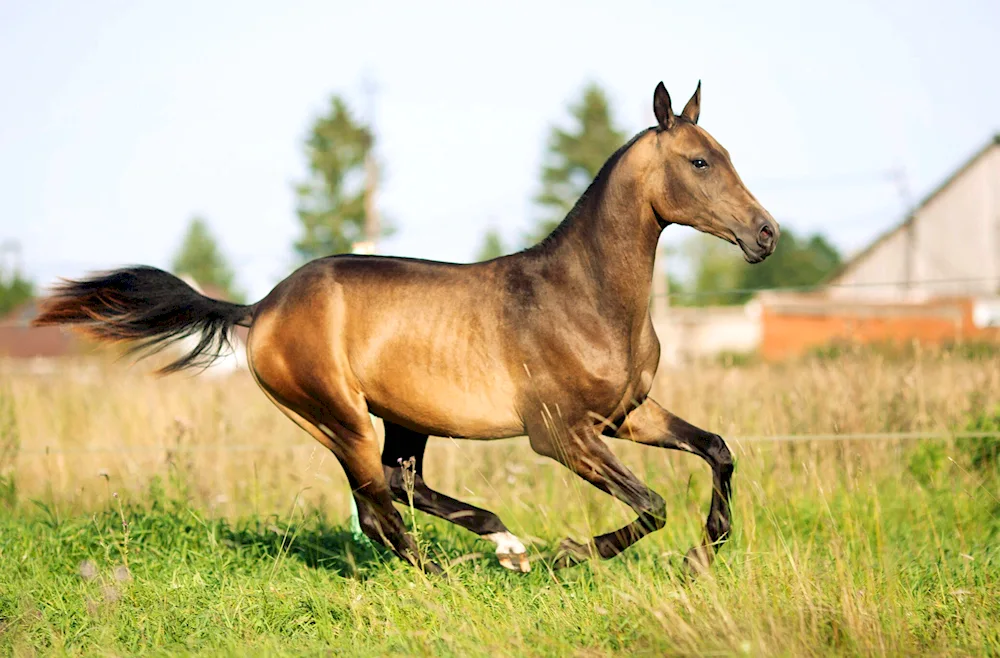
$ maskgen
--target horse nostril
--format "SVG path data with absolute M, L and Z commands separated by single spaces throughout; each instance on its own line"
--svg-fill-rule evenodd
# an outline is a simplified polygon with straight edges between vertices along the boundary
M 758 242 L 761 247 L 767 248 L 772 244 L 774 236 L 773 230 L 767 223 L 759 230 Z

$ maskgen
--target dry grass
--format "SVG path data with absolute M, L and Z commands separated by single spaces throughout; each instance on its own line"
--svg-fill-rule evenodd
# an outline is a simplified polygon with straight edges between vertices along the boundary
M 117 491 L 139 491 L 153 476 L 181 472 L 192 484 L 195 501 L 226 516 L 252 510 L 267 513 L 284 510 L 297 491 L 306 505 L 328 504 L 346 510 L 346 481 L 336 461 L 278 411 L 263 396 L 246 372 L 223 378 L 180 376 L 157 378 L 144 369 L 108 364 L 92 368 L 76 367 L 56 375 L 31 376 L 0 368 L 0 394 L 11 402 L 4 407 L 21 443 L 13 465 L 21 494 L 88 506 L 106 501 L 108 487 L 104 475 Z M 765 460 L 776 469 L 770 478 L 778 487 L 796 483 L 791 465 L 812 460 L 821 478 L 849 476 L 855 462 L 876 470 L 894 462 L 900 443 L 854 443 L 849 446 L 787 445 L 739 441 L 739 437 L 821 433 L 861 433 L 955 429 L 970 416 L 1000 401 L 1000 368 L 996 359 L 983 361 L 930 355 L 903 362 L 889 361 L 874 353 L 832 360 L 814 360 L 785 365 L 755 365 L 733 369 L 714 364 L 660 373 L 653 396 L 676 414 L 728 438 L 741 462 Z M 555 465 L 534 455 L 523 439 L 500 442 L 472 442 L 432 439 L 426 470 L 431 481 L 447 492 L 462 492 L 495 505 L 510 504 L 511 495 L 551 480 L 570 481 Z M 614 449 L 642 472 L 701 465 L 693 458 L 616 443 Z

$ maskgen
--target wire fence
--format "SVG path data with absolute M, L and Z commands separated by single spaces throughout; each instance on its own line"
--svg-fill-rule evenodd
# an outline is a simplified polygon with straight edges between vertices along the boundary
M 1000 295 L 1000 276 L 991 277 L 966 277 L 914 280 L 901 280 L 874 282 L 845 283 L 841 284 L 831 283 L 821 283 L 793 286 L 783 286 L 748 288 L 736 288 L 705 290 L 677 291 L 654 294 L 653 297 L 681 298 L 754 294 L 765 292 L 815 292 L 828 289 L 860 289 L 886 287 L 906 287 L 914 288 L 925 286 L 956 285 L 994 282 L 994 292 Z

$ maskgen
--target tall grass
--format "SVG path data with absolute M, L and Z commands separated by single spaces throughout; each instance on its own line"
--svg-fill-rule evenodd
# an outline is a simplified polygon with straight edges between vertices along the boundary
M 682 552 L 699 539 L 711 489 L 708 468 L 690 456 L 616 443 L 613 450 L 668 500 L 668 526 L 615 560 L 552 573 L 545 558 L 564 535 L 583 538 L 630 521 L 631 511 L 531 452 L 524 440 L 484 443 L 432 439 L 425 469 L 432 486 L 495 511 L 529 544 L 536 568 L 523 577 L 496 566 L 489 545 L 447 524 L 407 512 L 422 545 L 449 568 L 448 582 L 425 578 L 379 551 L 355 544 L 346 530 L 347 484 L 337 464 L 272 407 L 247 378 L 155 378 L 109 365 L 83 376 L 30 376 L 6 370 L 0 376 L 0 474 L 9 487 L 0 499 L 0 647 L 14 653 L 114 653 L 175 652 L 292 654 L 613 655 L 653 654 L 790 655 L 983 655 L 1000 653 L 1000 477 L 981 441 L 730 442 L 737 457 L 733 535 L 708 578 L 686 583 L 678 566 Z M 725 436 L 980 429 L 989 432 L 1000 397 L 1000 360 L 920 353 L 903 362 L 868 353 L 735 368 L 707 365 L 662 373 L 655 394 L 671 411 Z

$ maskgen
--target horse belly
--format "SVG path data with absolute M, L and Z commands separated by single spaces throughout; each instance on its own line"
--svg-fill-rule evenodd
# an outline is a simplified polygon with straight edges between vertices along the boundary
M 503 366 L 489 358 L 466 353 L 452 345 L 448 349 L 428 350 L 428 344 L 401 349 L 386 349 L 359 374 L 371 413 L 414 430 L 434 435 L 486 439 L 511 437 L 523 434 L 523 424 L 515 408 L 515 386 Z
M 417 431 L 437 436 L 480 439 L 496 439 L 516 436 L 523 433 L 523 424 L 515 410 L 512 401 L 496 394 L 496 389 L 472 390 L 440 382 L 422 387 L 399 382 L 380 387 L 374 391 L 366 393 L 370 410 L 380 417 Z
M 414 430 L 441 436 L 480 438 L 500 438 L 523 434 L 523 426 L 515 407 L 517 387 L 503 355 L 503 338 L 498 332 L 493 298 L 468 287 L 464 279 L 421 279 L 418 275 L 382 281 L 382 288 L 346 296 L 345 322 L 338 331 L 352 370 L 373 413 Z

